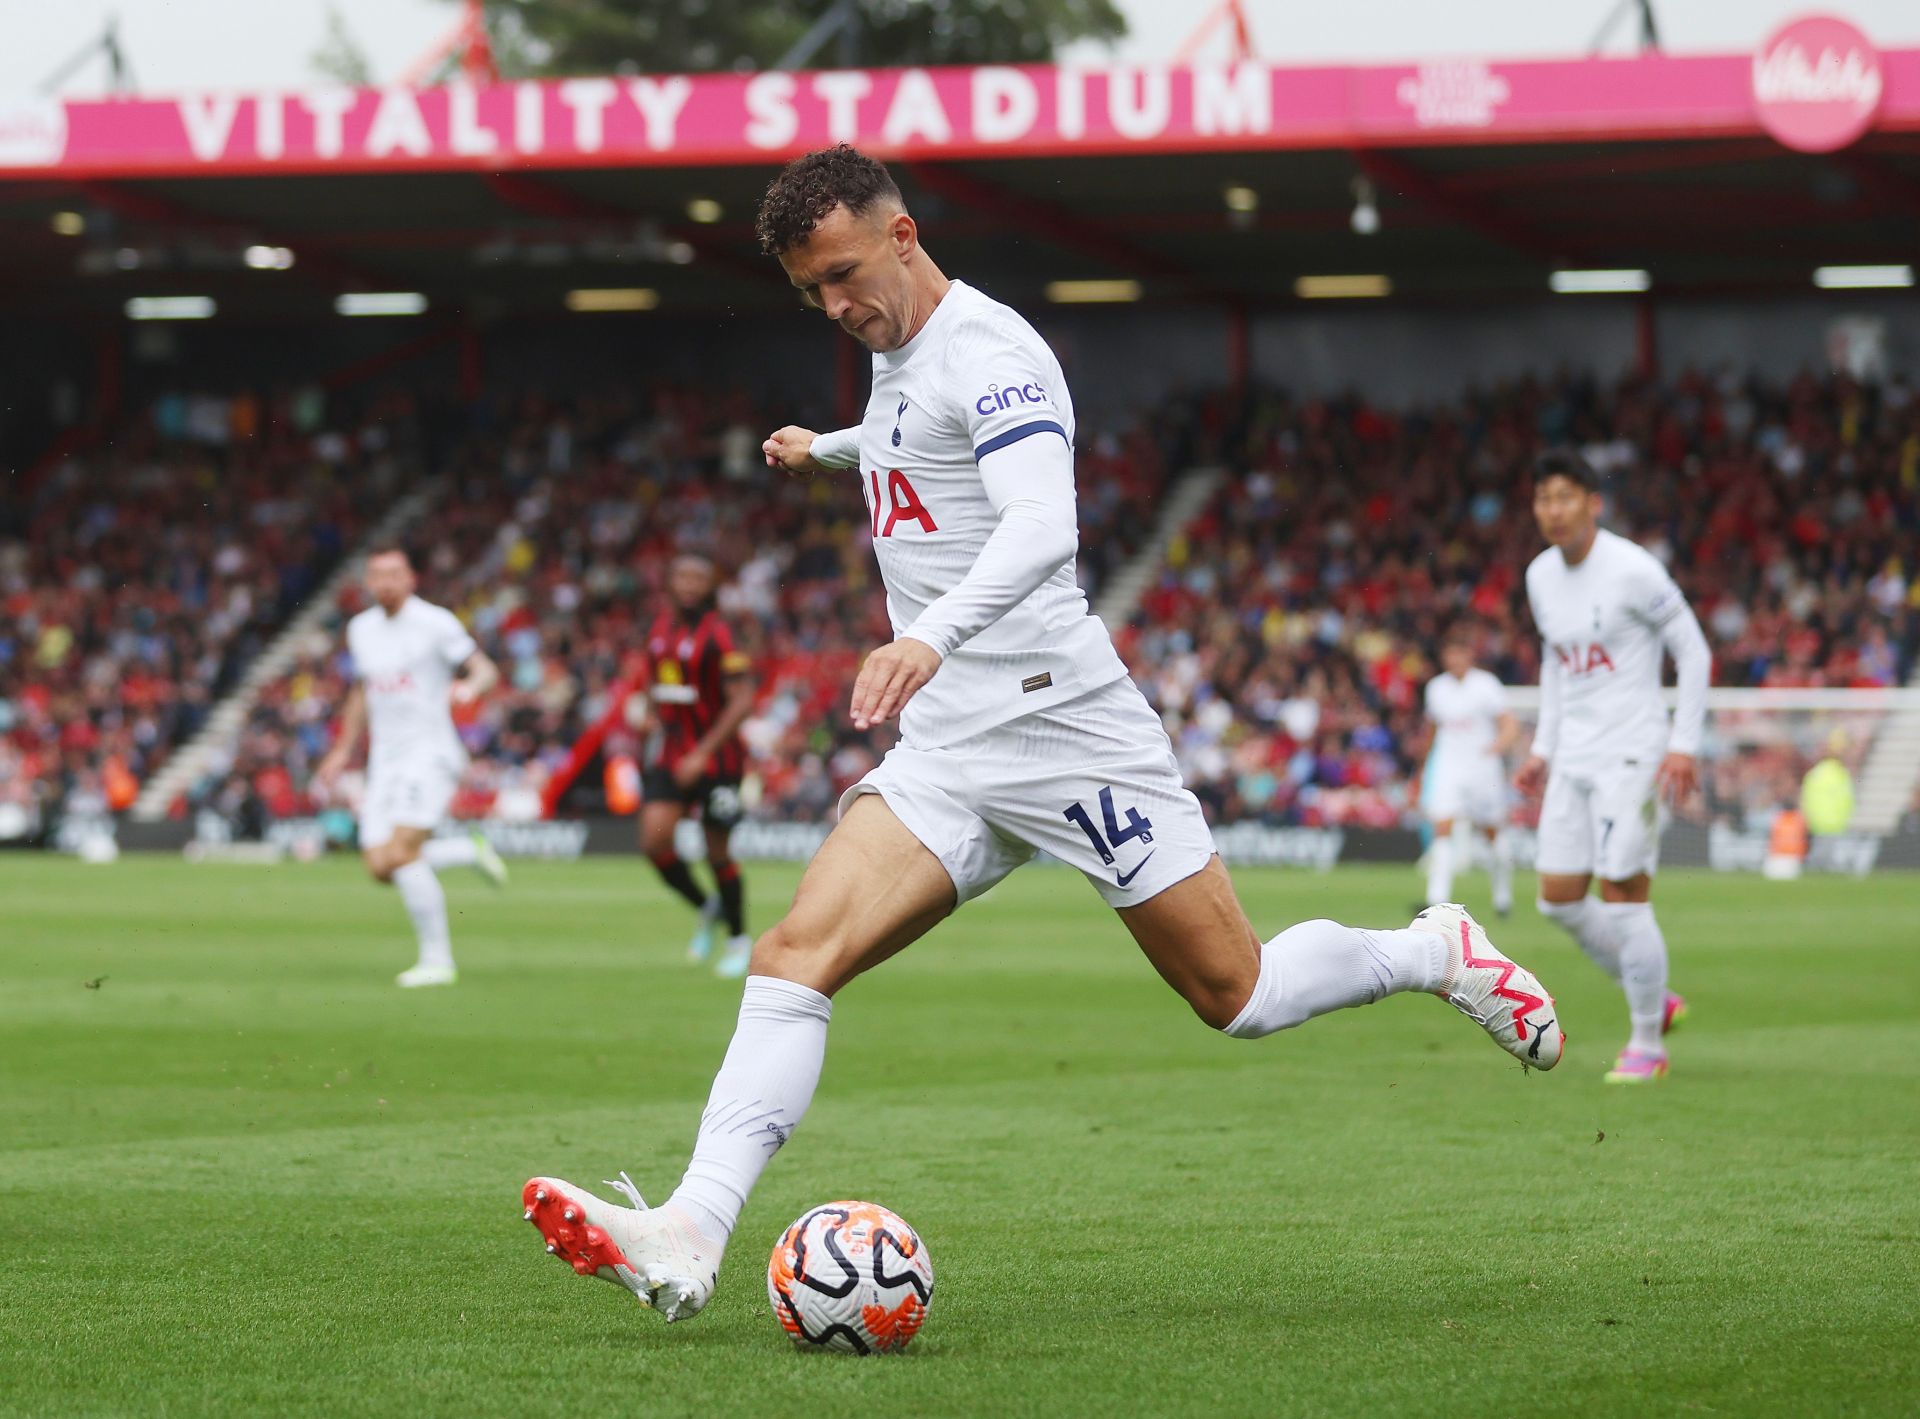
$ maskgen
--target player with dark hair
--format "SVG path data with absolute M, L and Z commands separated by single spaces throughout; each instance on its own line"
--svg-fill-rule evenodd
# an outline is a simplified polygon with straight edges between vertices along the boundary
M 1019 314 L 939 270 L 881 164 L 844 145 L 795 160 L 773 181 L 758 218 L 760 240 L 804 298 L 872 352 L 873 391 L 861 426 L 825 433 L 785 426 L 764 441 L 768 466 L 798 476 L 848 468 L 863 491 L 896 639 L 868 655 L 851 694 L 850 719 L 858 730 L 899 716 L 900 743 L 842 798 L 840 820 L 808 866 L 787 916 L 755 942 L 735 1034 L 716 1077 L 683 1181 L 664 1206 L 649 1211 L 623 1173 L 624 1208 L 550 1176 L 528 1181 L 522 1203 L 550 1249 L 581 1272 L 621 1284 L 671 1319 L 697 1312 L 710 1300 L 724 1246 L 764 1165 L 806 1114 L 822 1069 L 834 994 L 1042 851 L 1080 869 L 1125 924 L 1151 963 L 1205 1022 L 1238 1039 L 1268 1035 L 1328 1012 L 1409 991 L 1442 995 L 1522 1063 L 1551 1069 L 1565 1044 L 1551 999 L 1535 977 L 1495 949 L 1467 912 L 1452 904 L 1424 911 L 1407 930 L 1361 930 L 1323 920 L 1297 924 L 1263 943 L 1240 907 L 1197 800 L 1184 786 L 1164 727 L 1131 679 L 1076 581 L 1075 416 L 1064 373 L 1046 343 Z M 1510 1110 L 1483 1119 L 1490 1138 L 1511 1145 Z
M 336 741 L 315 772 L 318 787 L 329 790 L 355 754 L 364 729 L 368 742 L 368 772 L 358 820 L 362 860 L 373 879 L 396 887 L 417 934 L 418 962 L 396 978 L 403 989 L 448 985 L 458 979 L 449 936 L 446 902 L 436 869 L 470 866 L 498 886 L 505 883 L 507 869 L 482 835 L 436 839 L 432 833 L 445 816 L 468 758 L 453 724 L 452 708 L 474 703 L 498 682 L 498 670 L 454 614 L 415 595 L 416 578 L 405 548 L 389 545 L 373 549 L 365 564 L 365 588 L 375 604 L 353 617 L 345 631 L 355 682 L 344 707 Z
M 745 929 L 744 885 L 729 842 L 742 813 L 740 789 L 746 756 L 737 732 L 751 711 L 756 690 L 748 657 L 736 648 L 731 632 L 717 612 L 715 565 L 702 554 L 682 553 L 669 565 L 668 603 L 649 629 L 646 647 L 648 679 L 640 845 L 666 884 L 698 910 L 701 919 L 688 953 L 696 963 L 710 958 L 715 921 L 723 919 L 730 939 L 715 964 L 716 973 L 729 979 L 745 976 L 753 944 Z M 715 893 L 704 893 L 675 846 L 676 828 L 690 812 L 701 818 Z
M 1655 1083 L 1667 1074 L 1665 1036 L 1685 1013 L 1685 1002 L 1669 990 L 1667 947 L 1649 899 L 1667 802 L 1684 799 L 1695 788 L 1712 658 L 1705 636 L 1669 572 L 1649 551 L 1599 526 L 1604 504 L 1595 471 L 1577 452 L 1555 450 L 1536 460 L 1533 512 L 1547 546 L 1525 573 L 1529 606 L 1543 642 L 1539 721 L 1518 785 L 1527 794 L 1543 793 L 1536 854 L 1540 911 L 1568 931 L 1584 952 L 1622 987 L 1629 1008 L 1631 1037 L 1605 1078 L 1612 1083 Z M 1661 691 L 1663 658 L 1670 653 L 1675 663 L 1679 705 L 1670 722 Z M 1599 878 L 1599 900 L 1588 895 L 1595 876 Z

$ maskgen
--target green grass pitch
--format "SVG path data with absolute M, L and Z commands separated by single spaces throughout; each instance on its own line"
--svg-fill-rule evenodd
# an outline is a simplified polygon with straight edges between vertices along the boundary
M 390 980 L 412 957 L 400 903 L 341 860 L 312 867 L 199 867 L 148 858 L 102 867 L 16 856 L 0 859 L 0 1414 L 540 1415 L 1910 1414 L 1920 1389 L 1920 964 L 1914 877 L 1788 884 L 1675 872 L 1658 889 L 1678 985 L 1695 1004 L 1666 1087 L 1626 1092 L 1600 1082 L 1625 1025 L 1614 989 L 1527 906 L 1493 935 L 1556 991 L 1571 1040 L 1560 1071 L 1528 1076 L 1440 1001 L 1403 997 L 1250 1044 L 1210 1033 L 1162 986 L 1091 891 L 1066 871 L 1031 869 L 841 996 L 816 1106 L 751 1201 L 709 1312 L 668 1330 L 615 1287 L 581 1280 L 547 1256 L 520 1216 L 519 1185 L 540 1170 L 592 1184 L 624 1167 L 656 1199 L 676 1180 L 739 993 L 680 960 L 688 919 L 635 860 L 521 867 L 503 896 L 462 875 L 449 883 L 463 982 L 453 990 L 402 994 Z M 902 1357 L 796 1356 L 766 1308 L 763 1264 L 778 1230 L 810 1204 L 867 1196 L 903 1213 L 928 1239 L 939 1277 L 928 1327 Z M 1417 880 L 1407 869 L 1240 873 L 1242 896 L 1263 931 L 1311 915 L 1402 925 Z M 748 883 L 762 925 L 792 887 L 795 869 L 756 867 Z

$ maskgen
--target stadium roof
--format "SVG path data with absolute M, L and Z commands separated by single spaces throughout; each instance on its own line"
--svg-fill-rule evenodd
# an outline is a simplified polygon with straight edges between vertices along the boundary
M 645 289 L 660 310 L 774 309 L 794 298 L 752 242 L 751 211 L 773 167 L 788 154 L 846 135 L 891 159 L 938 261 L 957 274 L 990 273 L 996 292 L 1032 300 L 1054 281 L 1135 281 L 1143 299 L 1261 304 L 1302 299 L 1302 276 L 1384 276 L 1395 299 L 1444 302 L 1535 296 L 1558 267 L 1644 269 L 1659 293 L 1805 290 L 1816 266 L 1911 263 L 1920 222 L 1920 51 L 1866 52 L 1871 72 L 1790 65 L 1777 35 L 1760 55 L 1285 70 L 1254 64 L 1161 71 L 954 70 L 602 80 L 433 90 L 73 103 L 0 118 L 0 256 L 16 314 L 117 316 L 131 295 L 211 295 L 223 318 L 330 318 L 342 290 L 421 291 L 436 311 L 563 314 L 568 291 Z

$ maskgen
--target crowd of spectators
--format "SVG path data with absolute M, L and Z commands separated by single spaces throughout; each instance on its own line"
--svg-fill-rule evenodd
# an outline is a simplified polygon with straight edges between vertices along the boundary
M 473 761 L 453 810 L 464 816 L 534 817 L 582 733 L 604 715 L 663 601 L 661 582 L 672 551 L 703 550 L 729 573 L 719 605 L 760 681 L 755 711 L 742 730 L 753 764 L 746 791 L 752 811 L 770 819 L 812 821 L 829 816 L 840 789 L 866 772 L 891 741 L 891 730 L 853 731 L 842 709 L 862 654 L 891 637 L 862 489 L 845 474 L 792 480 L 766 470 L 758 446 L 771 424 L 748 400 L 671 387 L 549 400 L 529 397 L 486 409 L 450 461 L 443 497 L 408 538 L 426 597 L 455 609 L 503 671 L 502 686 L 459 725 Z M 348 673 L 340 627 L 364 604 L 358 587 L 346 590 L 327 627 L 261 696 L 232 755 L 222 755 L 182 805 L 210 806 L 242 825 L 325 807 L 310 795 L 308 773 L 327 749 Z M 1122 432 L 1083 434 L 1079 452 L 1082 579 L 1092 592 L 1153 525 L 1153 500 L 1170 472 L 1194 459 L 1195 407 L 1172 400 Z M 603 801 L 601 763 L 639 749 L 621 723 L 565 802 L 570 807 L 595 808 Z
M 1223 438 L 1229 475 L 1212 504 L 1176 544 L 1120 644 L 1135 674 L 1166 718 L 1188 777 L 1217 818 L 1254 818 L 1278 824 L 1392 824 L 1411 816 L 1420 697 L 1443 628 L 1462 617 L 1478 628 L 1482 662 L 1511 684 L 1537 681 L 1538 643 L 1525 605 L 1523 570 L 1541 546 L 1531 519 L 1529 463 L 1543 445 L 1577 445 L 1605 476 L 1612 525 L 1654 550 L 1685 590 L 1714 647 L 1717 684 L 1794 687 L 1899 685 L 1910 671 L 1920 639 L 1920 408 L 1904 380 L 1869 387 L 1841 377 L 1768 387 L 1744 378 L 1689 375 L 1672 383 L 1544 378 L 1471 393 L 1444 407 L 1394 414 L 1360 400 L 1296 401 L 1271 391 L 1248 399 Z M 1710 777 L 1710 810 L 1727 820 L 1771 812 L 1804 765 L 1797 749 L 1726 760 Z
M 167 395 L 101 439 L 19 479 L 0 514 L 0 820 L 0 837 L 20 835 L 64 814 L 96 815 L 127 809 L 151 770 L 196 729 L 272 632 L 317 586 L 417 463 L 416 426 L 405 398 L 392 398 L 348 416 L 331 413 L 319 391 L 302 389 L 271 398 Z
M 728 574 L 720 602 L 761 682 L 747 739 L 751 811 L 769 820 L 816 821 L 887 746 L 888 731 L 855 732 L 840 713 L 861 654 L 890 635 L 861 491 L 840 475 L 782 479 L 764 469 L 758 445 L 770 421 L 747 397 L 669 387 L 492 400 L 435 426 L 398 395 L 331 417 L 319 397 L 162 400 L 119 437 L 46 472 L 0 530 L 0 804 L 120 809 L 392 498 L 428 476 L 439 484 L 430 512 L 408 535 L 427 597 L 455 608 L 503 670 L 503 685 L 460 724 L 474 762 L 454 809 L 464 816 L 536 817 L 581 734 L 610 708 L 661 599 L 660 580 L 673 549 L 706 550 Z M 1672 568 L 1713 642 L 1717 684 L 1805 687 L 1903 683 L 1920 642 L 1920 409 L 1906 384 L 1800 379 L 1782 387 L 1691 374 L 1668 384 L 1547 377 L 1468 393 L 1442 406 L 1392 413 L 1359 399 L 1295 400 L 1278 391 L 1171 399 L 1121 431 L 1083 432 L 1078 451 L 1083 583 L 1094 593 L 1148 536 L 1169 474 L 1200 465 L 1227 471 L 1214 500 L 1176 538 L 1131 623 L 1114 629 L 1123 655 L 1169 726 L 1186 774 L 1217 821 L 1386 826 L 1410 821 L 1422 689 L 1443 630 L 1463 617 L 1478 629 L 1482 662 L 1510 683 L 1532 683 L 1539 661 L 1521 578 L 1538 545 L 1527 470 L 1541 446 L 1574 443 L 1604 474 L 1611 524 L 1647 545 Z M 244 829 L 317 810 L 308 775 L 328 746 L 347 681 L 340 626 L 364 603 L 350 586 L 288 672 L 267 684 L 239 738 L 174 807 L 213 809 Z M 1708 795 L 1722 816 L 1770 812 L 1826 732 L 1815 723 L 1712 766 Z M 565 801 L 573 809 L 599 806 L 599 762 Z M 637 750 L 617 722 L 606 755 Z

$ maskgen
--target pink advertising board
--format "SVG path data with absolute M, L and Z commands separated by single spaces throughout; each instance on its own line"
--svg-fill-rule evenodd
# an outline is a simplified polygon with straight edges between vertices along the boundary
M 1286 68 L 1251 63 L 1166 69 L 1002 67 L 590 78 L 412 90 L 316 89 L 274 94 L 206 93 L 99 101 L 0 100 L 0 176 L 109 176 L 769 163 L 844 138 L 885 156 L 924 158 L 1557 141 L 1772 134 L 1788 146 L 1824 151 L 1875 130 L 1920 131 L 1920 50 L 1876 51 L 1842 21 L 1808 20 L 1782 30 L 1754 55 L 1511 61 L 1456 59 L 1398 66 Z

